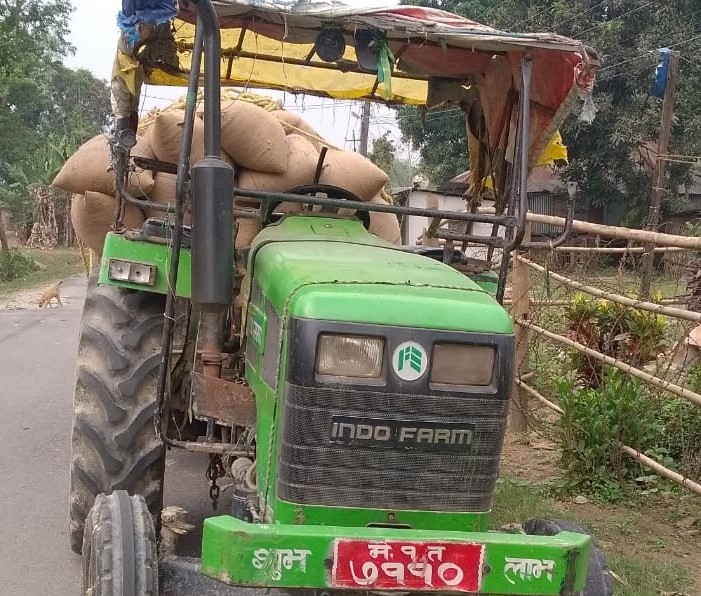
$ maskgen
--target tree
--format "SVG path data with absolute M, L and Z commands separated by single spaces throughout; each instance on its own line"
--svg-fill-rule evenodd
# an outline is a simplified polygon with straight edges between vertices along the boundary
M 389 175 L 391 171 L 395 158 L 395 149 L 393 143 L 388 138 L 389 133 L 385 133 L 382 137 L 377 138 L 373 140 L 372 149 L 370 153 L 369 158 L 372 162 Z
M 424 112 L 417 108 L 409 106 L 400 106 L 397 110 L 397 121 L 404 140 L 411 143 L 413 149 L 419 149 L 421 158 L 420 169 L 431 181 L 434 185 L 439 185 L 446 180 L 466 170 L 468 166 L 467 155 L 467 144 L 464 118 L 460 108 L 449 108 Z
M 695 156 L 701 154 L 701 67 L 697 58 L 701 50 L 701 20 L 697 0 L 668 0 L 662 3 L 645 0 L 481 0 L 421 0 L 413 3 L 441 8 L 504 30 L 528 32 L 552 31 L 581 40 L 598 51 L 603 63 L 598 74 L 594 98 L 599 112 L 592 124 L 583 124 L 574 113 L 562 127 L 563 138 L 569 149 L 570 165 L 563 175 L 579 182 L 580 195 L 592 205 L 623 201 L 627 202 L 628 224 L 639 224 L 646 210 L 650 186 L 649 172 L 641 168 L 636 158 L 641 148 L 658 136 L 660 100 L 648 96 L 658 58 L 656 50 L 667 45 L 683 53 L 675 114 L 676 119 L 670 153 Z M 431 121 L 429 116 L 423 132 L 417 131 L 418 113 L 414 108 L 403 108 L 398 119 L 403 135 L 420 148 L 423 164 L 430 176 L 443 154 L 448 158 L 457 141 L 446 134 L 462 135 L 462 128 L 456 123 L 442 134 L 427 133 Z M 673 164 L 671 187 L 688 174 L 688 164 Z M 461 148 L 464 154 L 465 141 L 460 138 Z
M 0 201 L 18 223 L 26 223 L 34 208 L 27 187 L 32 184 L 47 185 L 69 154 L 84 141 L 98 133 L 105 124 L 110 110 L 108 84 L 95 78 L 87 70 L 71 71 L 59 61 L 73 49 L 66 41 L 71 7 L 69 3 L 53 0 L 0 0 L 0 129 L 4 132 L 0 137 Z
M 372 149 L 369 156 L 370 160 L 381 169 L 389 176 L 389 187 L 394 188 L 406 186 L 410 185 L 414 174 L 414 170 L 408 160 L 397 158 L 395 146 L 388 137 L 390 133 L 386 133 L 383 136 L 373 140 Z

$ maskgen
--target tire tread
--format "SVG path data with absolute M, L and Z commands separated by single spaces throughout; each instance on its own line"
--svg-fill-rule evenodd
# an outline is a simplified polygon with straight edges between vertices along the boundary
M 153 514 L 161 507 L 165 451 L 156 434 L 152 419 L 155 410 L 157 374 L 160 357 L 158 351 L 163 320 L 164 296 L 133 291 L 107 285 L 98 286 L 94 277 L 90 280 L 84 308 L 76 371 L 76 391 L 74 401 L 74 421 L 72 435 L 70 501 L 70 537 L 73 550 L 81 553 L 86 518 L 84 512 L 89 510 L 98 494 L 123 489 L 132 494 L 148 494 Z

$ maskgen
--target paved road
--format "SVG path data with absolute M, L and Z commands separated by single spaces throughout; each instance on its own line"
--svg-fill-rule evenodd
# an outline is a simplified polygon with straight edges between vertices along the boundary
M 0 439 L 3 450 L 0 456 L 0 592 L 4 596 L 75 596 L 80 591 L 80 559 L 70 550 L 67 532 L 69 450 L 74 366 L 85 285 L 84 278 L 71 278 L 62 285 L 63 308 L 46 309 L 0 310 L 0 402 L 4 411 L 0 423 Z M 191 513 L 190 521 L 196 521 L 209 512 L 204 474 L 206 461 L 203 457 L 171 452 L 168 456 L 166 478 L 166 504 L 180 504 Z M 187 537 L 181 546 L 181 554 L 196 554 L 199 536 L 195 534 Z

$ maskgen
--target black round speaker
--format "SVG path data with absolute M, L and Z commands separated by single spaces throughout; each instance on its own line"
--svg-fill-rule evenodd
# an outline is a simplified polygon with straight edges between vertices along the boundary
M 331 27 L 322 30 L 318 35 L 315 42 L 315 52 L 324 62 L 334 62 L 340 59 L 344 54 L 346 48 L 346 44 L 341 29 L 335 27 Z

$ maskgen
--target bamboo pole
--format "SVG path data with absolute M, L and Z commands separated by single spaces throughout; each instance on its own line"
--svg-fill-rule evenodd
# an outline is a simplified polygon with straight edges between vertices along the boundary
M 536 270 L 549 276 L 557 281 L 591 295 L 608 300 L 615 303 L 634 308 L 658 314 L 662 314 L 676 318 L 690 321 L 698 323 L 701 322 L 701 313 L 655 303 L 637 300 L 595 288 L 570 279 L 547 270 L 543 267 L 519 255 L 514 257 Z
M 701 485 L 667 468 L 636 450 L 628 446 L 620 445 L 621 450 L 632 457 L 638 462 L 651 469 L 660 475 L 681 485 L 690 490 L 696 494 L 701 496 Z
M 564 414 L 564 412 L 561 408 L 551 401 L 546 398 L 536 390 L 531 387 L 521 380 L 516 378 L 516 384 L 527 393 L 551 409 L 559 413 L 560 414 Z
M 625 445 L 619 444 L 621 450 L 632 457 L 637 461 L 662 476 L 690 490 L 696 494 L 701 495 L 701 485 L 698 484 L 676 472 L 669 469 L 634 449 Z M 548 407 L 562 415 L 564 412 L 561 408 L 546 398 L 534 389 L 522 382 L 517 380 L 521 387 L 523 389 L 539 401 L 543 403 Z
M 565 246 L 560 246 L 552 249 L 557 252 L 586 253 L 600 253 L 621 254 L 625 253 L 630 254 L 640 254 L 644 253 L 645 249 L 644 247 L 605 247 Z M 690 249 L 677 247 L 658 247 L 654 249 L 654 253 L 683 252 L 687 251 Z
M 515 321 L 520 325 L 527 327 L 539 334 L 570 347 L 589 356 L 612 366 L 644 381 L 649 384 L 701 406 L 701 395 L 692 391 L 650 374 L 631 365 L 622 362 L 612 357 L 603 354 L 573 340 L 546 330 L 527 321 L 522 319 Z
M 681 236 L 622 227 L 608 226 L 601 224 L 596 224 L 579 220 L 573 220 L 572 230 L 611 238 L 619 238 L 642 242 L 650 241 L 662 246 L 682 248 L 692 250 L 701 250 L 701 237 Z M 565 223 L 564 218 L 528 212 L 527 220 L 532 223 L 538 223 L 564 227 Z
M 570 305 L 573 301 L 564 299 L 539 300 L 531 298 L 531 307 L 557 307 Z M 671 298 L 659 300 L 659 304 L 664 305 L 669 305 L 684 304 L 684 298 Z M 510 306 L 514 303 L 511 299 L 507 299 L 502 303 L 506 306 Z
M 513 303 L 512 314 L 515 319 L 528 318 L 530 310 L 530 270 L 525 262 L 516 259 L 515 253 L 512 270 L 512 288 L 511 292 Z M 527 428 L 528 401 L 525 393 L 521 391 L 518 383 L 514 382 L 512 393 L 513 397 L 509 417 L 509 428 L 516 432 L 525 432 Z M 516 324 L 515 335 L 516 379 L 528 373 L 528 329 Z M 530 235 L 530 224 L 527 224 L 526 236 Z

